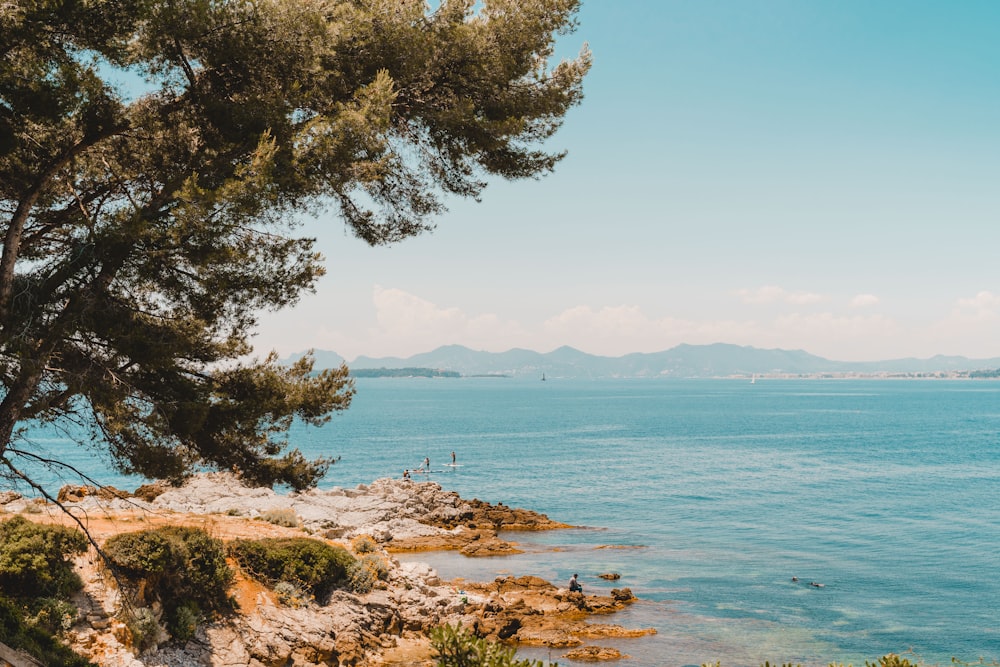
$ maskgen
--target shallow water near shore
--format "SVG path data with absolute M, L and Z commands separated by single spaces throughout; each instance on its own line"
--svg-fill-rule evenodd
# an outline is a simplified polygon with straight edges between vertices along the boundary
M 489 580 L 502 574 L 537 575 L 561 585 L 577 571 L 588 593 L 627 586 L 642 600 L 627 611 L 601 621 L 658 629 L 651 638 L 598 641 L 633 656 L 616 664 L 637 667 L 722 662 L 724 667 L 791 661 L 808 665 L 870 661 L 888 652 L 906 653 L 928 664 L 1000 658 L 1000 383 L 971 381 L 833 380 L 547 380 L 465 378 L 461 379 L 360 379 L 353 406 L 321 429 L 296 428 L 292 441 L 308 456 L 340 456 L 321 487 L 350 487 L 418 467 L 429 456 L 433 473 L 414 477 L 433 481 L 464 496 L 542 511 L 552 519 L 587 528 L 512 535 L 527 552 L 519 556 L 470 560 L 454 554 L 420 554 L 412 558 L 429 562 L 446 579 Z M 141 481 L 110 477 L 93 456 L 79 453 L 57 434 L 39 433 L 33 440 L 108 483 L 131 489 Z M 521 656 L 557 660 L 561 651 L 524 649 Z M 609 583 L 596 575 L 610 571 L 623 575 Z M 460 467 L 448 467 L 453 450 Z

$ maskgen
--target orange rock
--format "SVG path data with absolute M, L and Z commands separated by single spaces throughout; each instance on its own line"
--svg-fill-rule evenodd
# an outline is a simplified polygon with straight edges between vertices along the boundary
M 617 649 L 597 646 L 584 646 L 572 650 L 562 655 L 567 659 L 579 661 L 598 661 L 615 660 L 630 657 L 621 653 Z

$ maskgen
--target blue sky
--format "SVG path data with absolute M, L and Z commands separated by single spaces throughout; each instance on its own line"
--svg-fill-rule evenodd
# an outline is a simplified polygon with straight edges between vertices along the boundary
M 980 358 L 1000 354 L 1000 3 L 900 1 L 588 0 L 581 11 L 579 30 L 562 41 L 562 55 L 573 55 L 586 40 L 595 57 L 582 105 L 572 111 L 551 145 L 570 151 L 555 173 L 538 181 L 494 182 L 479 203 L 454 200 L 433 233 L 386 248 L 369 248 L 351 237 L 334 214 L 309 223 L 330 270 L 316 291 L 291 310 L 263 315 L 255 346 L 285 354 L 313 347 L 355 356 L 406 356 L 451 343 L 497 352 L 520 346 L 544 352 L 566 344 L 590 353 L 614 356 L 712 342 L 806 350 L 832 359 L 863 360 L 955 353 Z

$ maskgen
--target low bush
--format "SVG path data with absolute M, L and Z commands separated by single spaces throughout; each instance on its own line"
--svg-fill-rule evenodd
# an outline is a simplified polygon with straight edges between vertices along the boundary
M 59 526 L 35 524 L 21 516 L 15 516 L 0 523 L 0 637 L 0 641 L 16 649 L 22 649 L 46 664 L 80 667 L 92 664 L 62 644 L 56 635 L 70 627 L 77 616 L 77 608 L 67 601 L 70 595 L 82 588 L 82 581 L 73 569 L 72 557 L 86 551 L 88 543 L 84 535 L 78 531 Z
M 299 519 L 295 511 L 290 508 L 284 508 L 280 509 L 271 509 L 264 512 L 260 515 L 260 519 L 272 524 L 285 527 L 295 528 L 299 526 Z
M 172 636 L 179 641 L 186 641 L 193 637 L 199 623 L 202 619 L 202 614 L 199 605 L 192 600 L 187 600 L 173 608 L 167 618 L 167 626 Z
M 147 607 L 129 608 L 124 615 L 125 624 L 129 631 L 133 646 L 141 653 L 158 645 L 161 640 L 165 639 L 163 629 L 158 622 L 152 610 Z
M 26 620 L 31 624 L 42 629 L 47 632 L 54 634 L 70 629 L 79 615 L 79 610 L 75 605 L 68 601 L 55 598 L 46 597 L 33 599 L 28 606 L 33 614 Z
M 60 526 L 36 524 L 19 515 L 0 523 L 0 587 L 9 597 L 66 597 L 82 587 L 82 581 L 73 569 L 72 557 L 86 551 L 88 544 L 84 535 L 79 531 Z
M 379 555 L 370 553 L 363 556 L 350 565 L 347 572 L 348 580 L 351 590 L 361 595 L 369 592 L 378 586 L 378 582 L 387 580 L 389 572 L 388 563 Z
M 297 608 L 304 606 L 314 600 L 312 595 L 297 585 L 286 581 L 280 581 L 274 585 L 273 589 L 280 603 L 290 607 Z
M 0 595 L 0 641 L 15 649 L 23 650 L 46 665 L 59 665 L 65 667 L 97 667 L 91 662 L 74 652 L 58 640 L 53 633 L 34 623 L 25 616 L 24 605 L 19 602 Z
M 228 554 L 235 559 L 243 570 L 256 579 L 272 585 L 282 582 L 288 582 L 308 592 L 317 599 L 325 599 L 335 587 L 345 580 L 348 567 L 354 562 L 353 556 L 343 548 L 334 546 L 313 538 L 270 538 L 258 540 L 238 539 L 228 543 Z
M 159 603 L 165 610 L 168 631 L 176 639 L 190 639 L 203 612 L 227 612 L 231 607 L 227 593 L 234 576 L 226 562 L 223 543 L 198 528 L 168 526 L 159 528 L 116 535 L 106 541 L 104 548 L 110 566 L 124 583 L 139 608 Z M 144 639 L 157 637 L 148 627 L 148 618 L 127 619 L 129 627 Z
M 432 630 L 430 637 L 438 667 L 543 667 L 543 661 L 525 660 L 515 659 L 515 650 L 477 637 L 468 630 L 457 624 L 454 626 L 444 625 Z M 557 663 L 548 663 L 549 667 L 557 667 Z
M 378 545 L 375 540 L 371 536 L 363 534 L 355 537 L 351 543 L 351 547 L 356 554 L 363 554 L 372 553 L 378 550 Z

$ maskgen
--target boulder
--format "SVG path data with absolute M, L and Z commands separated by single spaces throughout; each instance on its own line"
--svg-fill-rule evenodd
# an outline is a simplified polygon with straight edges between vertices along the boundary
M 616 660 L 630 657 L 622 654 L 617 649 L 597 646 L 582 646 L 569 651 L 561 656 L 570 660 L 579 661 L 589 661 L 594 662 L 599 661 Z

